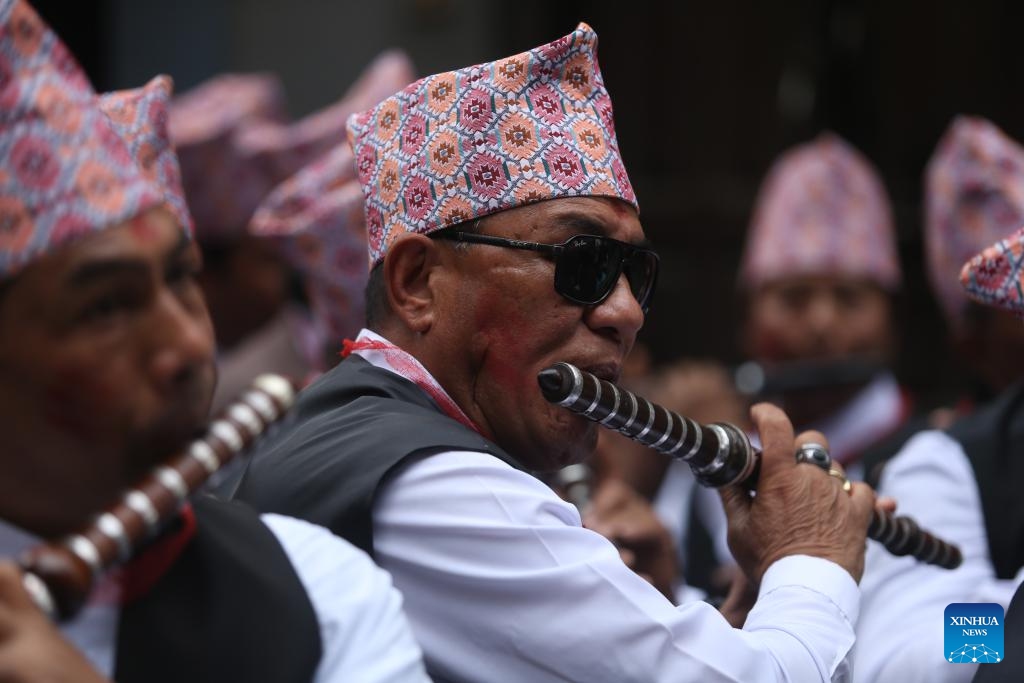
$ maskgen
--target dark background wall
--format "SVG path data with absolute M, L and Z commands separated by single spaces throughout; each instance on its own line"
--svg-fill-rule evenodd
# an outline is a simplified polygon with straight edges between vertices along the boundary
M 928 293 L 922 269 L 921 184 L 923 168 L 942 131 L 957 112 L 988 116 L 1016 139 L 1024 139 L 1024 54 L 1018 46 L 1024 3 L 939 0 L 720 0 L 712 2 L 633 0 L 629 2 L 426 0 L 327 1 L 307 0 L 178 0 L 165 2 L 128 0 L 38 0 L 35 4 L 80 57 L 99 90 L 137 86 L 159 71 L 175 76 L 179 92 L 222 70 L 273 70 L 283 78 L 296 117 L 334 101 L 376 53 L 392 45 L 406 49 L 423 75 L 512 54 L 568 33 L 582 18 L 601 35 L 600 62 L 614 101 L 620 143 L 640 200 L 644 225 L 663 256 L 664 274 L 644 337 L 660 360 L 687 354 L 738 362 L 738 310 L 733 286 L 747 219 L 761 177 L 777 153 L 826 129 L 835 130 L 863 151 L 880 169 L 893 200 L 907 287 L 900 320 L 904 346 L 897 369 L 902 379 L 929 402 L 941 401 L 957 375 L 944 341 L 944 329 Z

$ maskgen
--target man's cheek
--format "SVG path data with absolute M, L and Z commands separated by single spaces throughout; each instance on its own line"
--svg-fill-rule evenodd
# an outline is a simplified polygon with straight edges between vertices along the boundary
M 751 338 L 750 343 L 753 354 L 756 358 L 768 361 L 784 361 L 791 355 L 792 349 L 784 333 L 770 326 L 760 325 L 753 328 L 750 333 Z
M 536 380 L 530 377 L 532 364 L 538 359 L 531 357 L 531 323 L 521 311 L 504 303 L 500 298 L 485 297 L 478 308 L 474 322 L 474 345 L 483 350 L 483 370 L 497 383 L 497 389 L 509 396 L 521 395 L 528 386 L 536 386 Z
M 104 434 L 104 418 L 108 418 L 114 407 L 114 400 L 118 393 L 114 382 L 107 373 L 99 372 L 95 369 L 76 366 L 59 367 L 43 390 L 43 414 L 46 420 L 59 430 L 83 440 L 99 440 L 110 435 Z

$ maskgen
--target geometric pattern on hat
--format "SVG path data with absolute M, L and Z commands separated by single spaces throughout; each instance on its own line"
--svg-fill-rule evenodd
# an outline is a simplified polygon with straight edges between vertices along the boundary
M 1024 317 L 1024 227 L 1011 235 L 986 249 L 964 265 L 960 275 L 960 281 L 969 297 L 980 303 L 993 306 L 1011 311 L 1020 317 Z
M 257 209 L 250 224 L 250 233 L 274 239 L 291 265 L 303 275 L 315 322 L 326 343 L 339 345 L 342 339 L 355 336 L 365 322 L 364 292 L 368 276 L 362 191 L 356 178 L 352 152 L 345 142 L 305 168 L 274 190 Z
M 278 78 L 269 73 L 219 75 L 176 97 L 171 101 L 169 128 L 171 139 L 179 157 L 184 193 L 191 213 L 195 219 L 196 235 L 200 241 L 216 241 L 234 237 L 242 232 L 253 211 L 268 189 L 256 170 L 238 155 L 234 140 L 240 127 L 255 121 L 285 121 L 287 117 L 283 87 Z
M 96 95 L 79 65 L 66 47 L 27 3 L 21 0 L 0 0 L 0 215 L 0 278 L 9 277 L 33 260 L 74 239 L 123 222 L 162 202 L 162 192 L 134 163 L 127 146 L 97 105 Z
M 958 277 L 964 263 L 979 252 L 1024 224 L 1024 149 L 993 124 L 983 118 L 959 116 L 950 125 L 929 162 L 926 173 L 925 245 L 929 276 L 934 293 L 950 325 L 955 329 L 963 326 L 967 299 Z
M 740 284 L 750 290 L 788 276 L 835 274 L 867 279 L 890 291 L 899 287 L 901 277 L 889 199 L 879 176 L 864 156 L 834 133 L 823 133 L 813 141 L 787 151 L 777 159 L 762 184 L 756 201 L 740 273 Z
M 188 210 L 182 188 L 178 161 L 170 140 L 167 126 L 169 105 L 173 89 L 173 81 L 169 76 L 159 75 L 141 88 L 105 93 L 99 97 L 100 108 L 108 117 L 116 130 L 127 143 L 132 156 L 145 175 L 164 191 L 167 207 L 183 229 L 190 234 L 192 230 L 192 217 Z
M 425 234 L 503 210 L 552 198 L 578 196 L 607 196 L 621 199 L 639 208 L 623 163 L 614 130 L 612 107 L 597 61 L 597 34 L 583 22 L 573 33 L 540 47 L 507 58 L 422 78 L 369 110 L 349 119 L 349 134 L 366 203 L 370 264 L 380 263 L 389 245 L 406 232 Z
M 234 116 L 229 126 L 222 120 L 217 139 L 190 156 L 188 166 L 183 166 L 187 195 L 194 211 L 201 238 L 228 238 L 240 236 L 261 201 L 278 185 L 344 141 L 346 120 L 353 113 L 370 107 L 416 78 L 413 66 L 407 55 L 399 50 L 390 50 L 377 57 L 337 102 L 290 124 L 284 116 Z M 220 177 L 210 183 L 210 168 L 219 169 Z M 250 105 L 245 111 L 254 111 Z

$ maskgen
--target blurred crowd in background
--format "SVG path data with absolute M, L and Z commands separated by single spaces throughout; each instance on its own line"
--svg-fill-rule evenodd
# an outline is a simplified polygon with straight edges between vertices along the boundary
M 955 400 L 971 374 L 958 362 L 928 281 L 925 253 L 925 167 L 945 129 L 959 113 L 985 116 L 1015 140 L 1024 137 L 1024 105 L 1015 94 L 1024 69 L 1013 35 L 1024 11 L 1013 2 L 906 2 L 895 4 L 845 0 L 763 3 L 738 0 L 706 6 L 700 3 L 635 2 L 625 11 L 608 3 L 566 2 L 475 3 L 464 0 L 392 0 L 376 3 L 240 0 L 210 2 L 142 3 L 98 0 L 72 3 L 45 0 L 37 7 L 78 57 L 99 91 L 131 86 L 158 72 L 172 74 L 179 94 L 222 72 L 272 72 L 279 79 L 284 109 L 295 119 L 331 104 L 381 51 L 392 47 L 404 49 L 419 76 L 520 51 L 585 19 L 601 34 L 603 72 L 615 99 L 617 133 L 641 203 L 644 227 L 665 261 L 654 310 L 641 335 L 656 362 L 667 363 L 682 357 L 720 360 L 732 369 L 748 359 L 737 279 L 743 244 L 760 183 L 776 157 L 788 148 L 831 130 L 864 154 L 877 171 L 889 197 L 903 278 L 894 323 L 893 364 L 898 378 L 924 407 L 934 408 Z
M 1024 221 L 1024 152 L 1014 140 L 1024 133 L 1024 106 L 1013 85 L 1024 68 L 1010 32 L 1022 10 L 1013 3 L 982 3 L 965 12 L 959 3 L 873 3 L 851 0 L 821 2 L 631 3 L 628 11 L 605 3 L 475 3 L 464 0 L 392 0 L 376 3 L 230 1 L 167 3 L 41 1 L 37 10 L 69 44 L 100 91 L 131 85 L 160 70 L 175 77 L 177 94 L 170 124 L 205 261 L 202 282 L 218 337 L 220 379 L 215 406 L 234 395 L 258 372 L 271 369 L 306 378 L 334 364 L 343 341 L 360 332 L 365 271 L 361 197 L 344 131 L 345 119 L 422 75 L 518 51 L 585 19 L 601 33 L 603 72 L 616 101 L 616 131 L 640 201 L 642 225 L 663 260 L 657 295 L 624 381 L 679 412 L 704 421 L 727 420 L 746 426 L 746 406 L 766 398 L 782 405 L 797 426 L 823 429 L 836 456 L 857 478 L 871 477 L 911 434 L 924 427 L 944 427 L 1015 380 L 1024 332 L 1009 316 L 967 303 L 954 277 L 965 260 Z M 693 526 L 675 501 L 689 498 L 692 480 L 660 458 L 623 443 L 604 448 L 596 468 L 613 471 L 653 502 L 664 488 L 661 516 L 687 556 L 725 559 L 724 520 L 716 500 L 692 502 L 705 524 Z M 708 588 L 715 561 L 691 565 L 690 580 Z

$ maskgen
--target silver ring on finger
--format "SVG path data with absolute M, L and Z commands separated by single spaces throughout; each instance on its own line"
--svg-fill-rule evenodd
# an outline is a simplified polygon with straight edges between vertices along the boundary
M 831 469 L 832 464 L 832 460 L 828 450 L 821 443 L 809 442 L 801 445 L 796 451 L 795 456 L 797 463 L 806 463 L 814 465 L 827 472 Z

